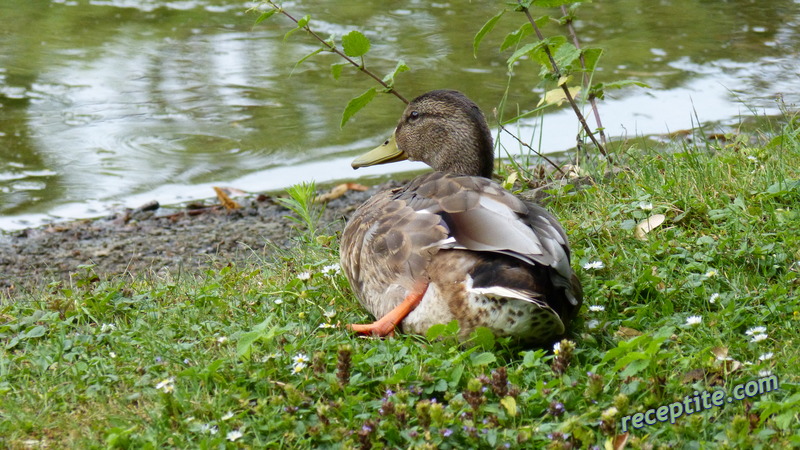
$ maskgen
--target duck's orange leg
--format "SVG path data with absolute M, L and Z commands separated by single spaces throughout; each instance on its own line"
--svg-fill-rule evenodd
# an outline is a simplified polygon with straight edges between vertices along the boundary
M 380 337 L 393 336 L 395 328 L 407 315 L 417 307 L 424 295 L 428 286 L 428 282 L 418 283 L 399 305 L 378 320 L 370 324 L 351 324 L 347 325 L 348 329 L 356 333 Z

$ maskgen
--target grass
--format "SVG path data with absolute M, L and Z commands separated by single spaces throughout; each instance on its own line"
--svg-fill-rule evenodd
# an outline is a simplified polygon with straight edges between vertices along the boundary
M 798 363 L 800 259 L 800 125 L 791 117 L 775 137 L 754 147 L 740 140 L 700 147 L 686 145 L 668 153 L 632 148 L 620 153 L 631 169 L 582 190 L 564 186 L 549 205 L 570 233 L 575 267 L 592 267 L 579 270 L 587 299 L 572 341 L 560 343 L 560 350 L 516 348 L 482 333 L 462 347 L 455 343 L 456 324 L 441 325 L 424 337 L 406 335 L 386 340 L 357 339 L 342 324 L 368 320 L 338 269 L 337 238 L 315 228 L 297 235 L 301 245 L 292 253 L 246 265 L 216 267 L 195 275 L 98 279 L 91 267 L 79 268 L 72 284 L 53 284 L 32 295 L 5 300 L 0 310 L 0 447 L 218 448 L 222 447 L 445 448 L 612 448 L 623 440 L 622 417 L 679 401 L 698 392 L 722 388 L 729 394 L 734 386 L 773 373 L 781 389 L 629 432 L 626 444 L 633 448 L 776 448 L 800 445 Z M 653 214 L 664 214 L 667 221 L 640 239 L 634 238 L 635 225 Z M 292 196 L 298 209 L 310 194 L 301 189 Z

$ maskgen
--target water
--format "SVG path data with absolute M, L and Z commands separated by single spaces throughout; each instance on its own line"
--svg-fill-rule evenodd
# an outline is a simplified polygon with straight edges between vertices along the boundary
M 0 229 L 10 230 L 54 220 L 103 215 L 115 208 L 137 206 L 152 200 L 168 203 L 214 196 L 211 186 L 224 185 L 255 192 L 278 190 L 303 180 L 334 181 L 421 168 L 419 164 L 405 163 L 351 171 L 349 160 L 381 142 L 390 132 L 404 106 L 392 96 L 382 96 L 340 130 L 340 114 L 347 101 L 373 85 L 365 76 L 347 71 L 338 82 L 328 74 L 334 55 L 318 55 L 295 69 L 294 62 L 317 47 L 300 32 L 283 42 L 289 23 L 278 15 L 255 27 L 256 14 L 245 13 L 252 4 L 229 0 L 158 1 L 130 0 L 4 0 L 0 5 L 0 167 Z M 706 123 L 734 126 L 743 114 L 777 114 L 777 94 L 789 105 L 800 103 L 800 1 L 619 1 L 583 5 L 576 26 L 583 44 L 606 47 L 596 82 L 633 78 L 651 84 L 651 89 L 633 88 L 612 92 L 600 106 L 604 123 L 611 137 L 658 134 L 690 128 L 697 118 Z M 299 0 L 284 5 L 298 16 L 312 14 L 312 25 L 324 37 L 360 28 L 373 41 L 367 64 L 381 74 L 390 70 L 401 57 L 414 69 L 397 77 L 397 88 L 409 98 L 433 88 L 459 88 L 480 104 L 489 117 L 506 89 L 506 54 L 495 51 L 506 33 L 522 24 L 523 16 L 509 12 L 485 40 L 477 59 L 472 56 L 472 37 L 504 2 L 404 2 L 400 8 L 380 0 L 357 2 Z M 547 151 L 561 151 L 573 147 L 577 124 L 570 110 L 554 109 L 541 121 L 523 121 L 519 131 Z M 517 66 L 509 97 L 525 110 L 538 104 L 540 91 L 533 91 L 538 69 L 528 60 Z

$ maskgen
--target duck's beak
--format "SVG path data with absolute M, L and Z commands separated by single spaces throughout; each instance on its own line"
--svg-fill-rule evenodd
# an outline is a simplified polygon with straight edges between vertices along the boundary
M 354 169 L 357 169 L 363 167 L 400 161 L 408 159 L 408 155 L 397 147 L 394 132 L 391 137 L 384 142 L 383 144 L 361 156 L 355 159 L 351 164 Z

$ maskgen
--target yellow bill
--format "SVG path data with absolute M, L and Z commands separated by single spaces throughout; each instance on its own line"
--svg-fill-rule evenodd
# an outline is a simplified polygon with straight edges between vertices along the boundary
M 350 165 L 355 169 L 363 167 L 388 163 L 405 160 L 409 159 L 408 158 L 407 154 L 398 148 L 395 139 L 395 135 L 393 132 L 392 136 L 381 145 L 376 148 L 357 158 Z

